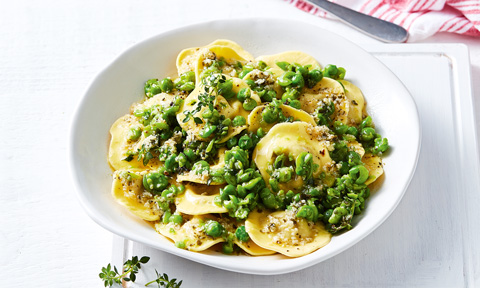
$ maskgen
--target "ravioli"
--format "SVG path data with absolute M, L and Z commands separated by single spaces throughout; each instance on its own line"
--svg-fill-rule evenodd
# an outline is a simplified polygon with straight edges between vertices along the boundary
M 249 241 L 245 242 L 240 241 L 236 239 L 235 238 L 234 243 L 244 251 L 249 254 L 253 256 L 263 256 L 276 254 L 277 252 L 275 251 L 263 248 L 258 245 L 250 239 Z
M 369 172 L 370 177 L 369 178 L 365 183 L 367 185 L 371 184 L 383 174 L 383 165 L 380 157 L 377 156 L 370 153 L 364 155 L 362 159 L 362 161 Z
M 135 116 L 131 115 L 125 115 L 117 120 L 112 126 L 110 130 L 111 138 L 109 148 L 108 161 L 111 167 L 115 170 L 130 169 L 134 168 L 143 169 L 155 169 L 159 167 L 159 163 L 158 159 L 152 159 L 146 167 L 141 161 L 137 161 L 137 157 L 133 157 L 132 161 L 123 161 L 127 156 L 127 151 L 135 151 L 141 147 L 140 143 L 145 143 L 145 136 L 143 136 L 137 141 L 132 141 L 128 140 L 129 130 L 133 127 L 139 126 L 140 124 Z
M 356 124 L 360 124 L 363 118 L 364 111 L 365 107 L 365 99 L 360 89 L 356 86 L 350 82 L 345 80 L 338 80 L 343 85 L 345 92 L 347 98 L 349 102 L 349 107 L 348 116 L 351 121 Z
M 257 211 L 252 211 L 245 223 L 246 230 L 252 239 L 258 246 L 275 251 L 290 257 L 300 257 L 311 253 L 328 244 L 331 238 L 331 234 L 326 231 L 323 226 L 318 223 L 309 222 L 302 218 L 296 218 L 292 212 L 288 211 L 279 211 L 271 213 L 265 211 L 261 212 Z
M 313 113 L 318 106 L 322 103 L 326 103 L 333 102 L 335 106 L 335 111 L 333 115 L 334 121 L 340 121 L 345 124 L 349 123 L 348 115 L 349 115 L 350 104 L 345 93 L 343 86 L 337 81 L 327 77 L 323 77 L 313 88 L 306 88 L 304 92 L 300 95 L 299 100 L 301 104 L 301 109 L 309 113 Z
M 295 122 L 293 123 L 281 123 L 274 126 L 257 145 L 253 154 L 253 158 L 260 172 L 267 183 L 270 176 L 268 172 L 268 166 L 273 162 L 275 155 L 285 154 L 292 155 L 295 159 L 301 152 L 308 152 L 312 154 L 314 163 L 320 167 L 312 174 L 317 177 L 321 172 L 325 170 L 324 166 L 332 161 L 329 155 L 327 142 L 331 136 L 319 127 L 315 127 L 310 124 L 303 122 Z M 296 190 L 301 187 L 303 182 L 299 176 L 295 175 L 291 182 L 284 184 L 291 190 Z
M 196 252 L 203 251 L 218 243 L 226 241 L 221 237 L 214 238 L 206 234 L 203 229 L 203 223 L 209 220 L 215 220 L 215 218 L 209 215 L 201 215 L 193 216 L 183 215 L 186 219 L 182 225 L 175 224 L 171 222 L 167 224 L 160 222 L 156 223 L 155 226 L 157 232 L 175 242 L 183 242 L 185 245 L 185 249 Z
M 184 214 L 193 215 L 200 215 L 214 213 L 227 213 L 228 211 L 226 208 L 218 206 L 214 203 L 215 197 L 220 195 L 219 189 L 220 191 L 221 186 L 210 186 L 199 184 L 189 184 L 185 185 L 186 189 L 184 193 L 176 197 L 175 203 L 177 211 L 178 211 Z
M 137 172 L 139 171 L 125 170 L 118 170 L 114 172 L 113 178 L 112 193 L 114 198 L 131 212 L 142 219 L 149 221 L 154 221 L 159 220 L 163 212 L 160 211 L 156 202 L 152 194 L 144 189 L 142 184 L 143 176 L 148 171 Z M 130 174 L 130 181 L 124 176 Z

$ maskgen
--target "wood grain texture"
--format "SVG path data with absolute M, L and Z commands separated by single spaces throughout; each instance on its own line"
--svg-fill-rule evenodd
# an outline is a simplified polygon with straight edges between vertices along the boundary
M 378 43 L 373 40 L 337 22 L 313 17 L 279 0 L 249 1 L 199 1 L 193 0 L 171 1 L 85 0 L 65 1 L 55 0 L 37 1 L 18 0 L 0 2 L 0 201 L 5 206 L 0 211 L 0 266 L 4 287 L 100 287 L 101 283 L 97 276 L 101 267 L 111 260 L 111 234 L 91 221 L 78 203 L 74 192 L 67 161 L 68 130 L 72 113 L 83 92 L 94 76 L 118 54 L 135 43 L 167 30 L 196 22 L 235 17 L 283 17 L 316 23 L 360 43 Z M 463 201 L 448 193 L 453 188 L 415 178 L 413 183 L 423 189 L 408 191 L 402 204 L 378 231 L 348 251 L 301 274 L 278 277 L 253 277 L 247 282 L 252 286 L 273 286 L 281 283 L 304 283 L 306 287 L 331 284 L 331 279 L 338 279 L 337 286 L 369 287 L 371 283 L 381 286 L 423 286 L 431 282 L 445 287 L 461 285 L 462 262 L 466 253 L 458 236 L 464 224 L 452 221 L 456 216 L 451 207 Z M 480 45 L 470 38 L 439 35 L 430 41 L 463 41 L 471 46 L 473 79 L 480 79 Z M 166 259 L 173 262 L 172 267 L 196 267 L 200 265 L 166 255 Z M 207 279 L 220 274 L 215 270 L 200 269 L 192 274 Z M 437 163 L 437 157 L 422 158 L 424 166 L 419 166 L 419 171 L 426 170 Z M 475 268 L 473 276 L 479 284 L 480 275 L 478 253 L 471 258 Z M 441 142 L 444 138 L 432 139 L 432 144 L 423 149 L 432 149 L 439 157 L 445 153 L 441 146 L 435 146 L 433 140 Z M 480 82 L 475 80 L 476 112 L 480 111 Z M 448 125 L 449 119 L 438 110 L 429 112 L 428 116 L 440 117 Z M 446 168 L 439 167 L 438 178 L 453 177 Z M 430 235 L 442 240 L 442 246 L 430 245 Z M 476 208 L 480 203 L 477 195 L 468 204 Z M 417 234 L 416 241 L 410 241 L 405 231 Z M 465 237 L 478 237 L 478 229 L 473 229 Z M 426 87 L 418 93 L 431 96 L 432 90 Z M 395 241 L 386 242 L 384 235 L 395 235 Z M 241 283 L 242 276 L 226 273 Z M 350 277 L 342 276 L 348 267 Z M 181 277 L 173 269 L 172 276 Z M 405 221 L 391 220 L 404 217 Z M 449 247 L 447 252 L 439 248 Z M 375 275 L 371 279 L 364 275 Z

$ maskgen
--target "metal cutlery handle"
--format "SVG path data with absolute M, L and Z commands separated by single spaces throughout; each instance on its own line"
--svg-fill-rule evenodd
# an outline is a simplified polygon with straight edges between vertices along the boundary
M 336 16 L 342 21 L 367 34 L 379 40 L 386 42 L 405 42 L 408 37 L 408 32 L 402 27 L 393 23 L 389 22 L 364 14 L 358 12 L 337 4 L 324 0 L 306 0 L 326 11 Z

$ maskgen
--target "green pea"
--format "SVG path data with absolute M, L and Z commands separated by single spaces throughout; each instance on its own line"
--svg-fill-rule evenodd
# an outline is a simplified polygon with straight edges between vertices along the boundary
M 203 171 L 209 171 L 210 167 L 210 166 L 207 161 L 202 160 L 197 162 L 193 165 L 192 170 L 198 175 L 203 173 Z
M 265 206 L 266 207 L 270 209 L 278 209 L 280 206 L 276 199 L 274 194 L 268 188 L 264 188 L 260 194 L 262 201 Z
M 177 214 L 174 214 L 170 216 L 169 221 L 169 222 L 173 222 L 174 224 L 181 225 L 183 222 L 183 218 L 182 216 Z
M 372 125 L 372 118 L 369 116 L 367 116 L 367 117 L 363 119 L 359 127 L 360 131 L 361 130 L 366 127 L 371 127 Z
M 207 123 L 202 131 L 200 132 L 200 136 L 203 138 L 207 138 L 211 136 L 213 132 L 215 132 L 218 126 Z
M 282 96 L 282 103 L 284 103 L 288 101 L 297 100 L 300 94 L 298 90 L 292 88 L 287 88 L 285 93 Z
M 238 141 L 236 137 L 234 137 L 230 138 L 227 142 L 227 148 L 231 149 L 232 148 L 236 146 L 237 145 L 237 141 Z
M 251 97 L 251 90 L 248 88 L 242 88 L 237 94 L 237 99 L 242 102 L 243 102 L 247 99 Z
M 189 162 L 185 154 L 184 153 L 180 153 L 175 159 L 176 161 L 179 165 L 179 167 L 184 167 L 188 165 L 189 163 Z
M 169 185 L 168 180 L 166 176 L 157 172 L 149 172 L 143 176 L 143 185 L 145 189 L 149 192 L 156 193 L 160 192 L 165 189 Z
M 304 79 L 301 73 L 295 73 L 295 74 L 292 78 L 292 86 L 296 87 L 296 88 L 300 89 L 304 87 Z
M 347 195 L 349 198 L 356 199 L 358 198 L 358 195 L 354 193 L 347 193 Z
M 231 242 L 224 242 L 222 245 L 222 252 L 225 254 L 232 254 L 234 250 L 233 243 Z
M 357 179 L 355 181 L 356 184 L 362 184 L 367 180 L 369 175 L 369 171 L 362 165 L 358 165 L 350 169 L 349 174 L 353 179 Z
M 313 88 L 318 82 L 322 80 L 323 76 L 323 74 L 321 70 L 317 68 L 308 72 L 307 81 L 307 87 L 309 88 Z
M 256 87 L 256 83 L 251 79 L 247 79 L 246 81 L 245 79 L 245 83 L 252 89 L 254 89 Z
M 348 162 L 349 166 L 355 166 L 360 164 L 361 162 L 361 156 L 359 154 L 354 151 L 350 151 L 349 153 L 348 151 Z
M 374 141 L 374 145 L 373 152 L 376 154 L 382 153 L 389 149 L 388 139 L 386 138 L 376 138 Z
M 220 195 L 222 199 L 222 200 L 226 200 L 230 199 L 229 195 L 236 195 L 236 187 L 232 185 L 228 184 L 230 185 L 225 186 L 224 188 L 220 190 Z
M 253 147 L 253 142 L 251 138 L 247 135 L 242 135 L 238 141 L 238 146 L 243 149 L 247 150 Z
M 290 71 L 288 71 L 284 73 L 279 77 L 277 79 L 277 83 L 281 86 L 285 87 L 291 84 L 292 84 L 292 79 L 296 74 L 297 73 Z
M 276 192 L 279 191 L 278 182 L 279 181 L 274 178 L 270 178 L 269 181 L 270 187 L 271 185 L 272 190 Z
M 296 215 L 298 217 L 303 218 L 309 221 L 316 221 L 318 218 L 318 211 L 316 206 L 312 205 L 303 205 L 298 211 Z
M 291 65 L 287 62 L 281 61 L 283 62 L 276 62 L 276 65 L 280 68 L 285 71 L 287 71 L 291 69 Z
M 183 79 L 187 82 L 194 82 L 195 80 L 195 73 L 192 71 L 189 71 L 185 72 L 180 75 L 181 79 Z
M 165 211 L 162 217 L 162 221 L 164 224 L 168 224 L 169 222 L 169 220 L 172 214 L 170 211 Z
M 252 179 L 253 175 L 253 171 L 247 171 L 249 172 L 239 173 L 237 177 L 237 181 L 240 183 L 246 182 Z
M 260 70 L 264 70 L 267 66 L 267 64 L 263 61 L 259 61 L 257 64 L 257 68 Z
M 324 70 L 323 71 L 323 75 L 326 77 L 332 78 L 336 78 L 336 77 L 338 73 L 338 69 L 336 65 L 330 65 L 332 64 L 325 66 Z
M 152 97 L 153 95 L 151 91 L 152 85 L 156 85 L 158 83 L 158 79 L 149 79 L 149 80 L 145 82 L 144 87 L 145 96 L 148 98 Z
M 277 121 L 279 116 L 277 111 L 274 110 L 276 109 L 269 107 L 267 107 L 261 112 L 262 118 L 266 123 L 271 124 Z
M 257 105 L 257 103 L 254 99 L 250 98 L 244 101 L 246 102 L 243 103 L 243 107 L 246 111 L 250 111 L 254 109 Z
M 194 90 L 195 86 L 195 83 L 193 82 L 187 82 L 183 84 L 178 87 L 178 89 L 184 91 L 188 92 Z
M 224 178 L 226 182 L 230 185 L 237 185 L 237 181 L 236 176 L 235 176 L 230 173 L 225 173 Z
M 153 96 L 158 94 L 162 92 L 162 90 L 158 82 L 153 84 L 152 84 L 150 88 L 150 95 L 152 95 Z
M 172 91 L 174 87 L 173 81 L 171 79 L 165 78 L 163 79 L 162 79 L 160 83 L 160 87 L 162 91 L 163 92 L 168 93 Z
M 229 79 L 224 82 L 219 84 L 218 87 L 218 94 L 225 96 L 230 96 L 230 92 L 232 91 L 233 85 L 233 80 L 231 79 Z
M 333 209 L 329 209 L 325 211 L 324 215 L 324 219 L 329 219 L 333 213 Z
M 135 141 L 139 139 L 141 135 L 142 131 L 140 127 L 139 126 L 135 126 L 135 127 L 130 128 L 128 134 L 128 139 L 132 141 Z
M 257 129 L 257 136 L 261 138 L 265 136 L 266 134 L 262 128 L 261 127 Z
M 177 154 L 174 153 L 167 157 L 167 159 L 165 161 L 165 167 L 167 171 L 171 172 L 176 171 L 174 170 L 178 168 L 178 163 L 176 161 Z
M 342 80 L 344 79 L 346 74 L 346 70 L 342 67 L 338 67 L 338 79 Z
M 182 184 L 177 187 L 178 188 L 178 192 L 176 193 L 180 194 L 184 193 L 186 189 L 185 186 L 185 185 Z
M 280 183 L 284 183 L 290 181 L 292 177 L 292 175 L 293 169 L 290 167 L 283 167 L 278 169 L 277 168 L 278 174 L 278 179 Z
M 307 65 L 303 66 L 297 63 L 294 63 L 295 69 L 295 71 L 303 76 L 306 76 L 308 72 L 308 70 L 311 65 Z
M 319 197 L 321 194 L 321 190 L 316 187 L 311 187 L 304 193 L 307 195 L 311 197 Z
M 202 116 L 204 119 L 208 119 L 212 118 L 213 114 L 212 110 L 208 109 L 206 109 L 202 112 Z
M 235 116 L 235 117 L 232 122 L 234 127 L 236 127 L 241 126 L 246 124 L 246 120 L 243 116 L 239 115 Z
M 307 152 L 302 152 L 297 156 L 296 161 L 296 169 L 295 171 L 297 175 L 305 177 L 305 179 L 307 179 L 311 177 L 313 172 L 313 155 Z
M 277 169 L 283 167 L 285 163 L 286 158 L 285 154 L 282 154 L 278 155 L 275 159 L 273 167 Z
M 248 234 L 244 225 L 238 227 L 235 232 L 235 236 L 239 241 L 243 242 L 247 242 L 250 238 Z
M 350 127 L 349 126 L 347 130 L 346 134 L 347 133 L 356 137 L 358 135 L 358 131 L 355 127 L 351 126 Z
M 222 121 L 222 125 L 226 126 L 230 126 L 232 124 L 232 120 L 228 118 Z M 228 127 L 227 128 L 228 130 Z
M 257 93 L 261 98 L 262 101 L 265 102 L 271 102 L 275 97 L 276 99 L 276 92 L 272 90 L 266 91 L 267 90 L 263 90 L 262 93 L 263 94 Z
M 331 224 L 336 224 L 340 221 L 342 217 L 347 215 L 348 213 L 348 212 L 345 208 L 341 207 L 338 207 L 334 209 L 332 214 L 331 215 L 328 219 L 328 222 Z
M 240 198 L 244 198 L 248 193 L 246 189 L 246 188 L 241 185 L 237 185 L 236 190 L 237 188 L 237 196 Z
M 285 195 L 285 200 L 287 204 L 288 202 L 288 204 L 292 202 L 293 198 L 295 195 L 295 193 L 291 190 L 289 190 Z
M 289 106 L 290 106 L 296 109 L 301 109 L 301 102 L 298 100 L 291 100 L 289 104 Z
M 334 130 L 337 135 L 342 135 L 346 133 L 349 127 L 341 122 L 342 121 L 335 121 L 334 124 Z
M 222 225 L 216 221 L 210 220 L 212 221 L 208 221 L 204 228 L 205 233 L 210 236 L 216 238 L 216 237 L 220 237 L 224 231 L 224 229 Z
M 372 140 L 375 136 L 376 133 L 374 128 L 369 127 L 365 127 L 367 128 L 363 128 L 360 133 L 360 139 L 363 141 L 368 141 Z
M 163 117 L 161 118 L 167 118 L 169 117 L 168 116 L 173 116 L 179 111 L 180 107 L 181 106 L 177 106 L 175 105 L 165 109 L 164 111 L 164 117 Z M 166 117 L 165 116 L 167 116 L 168 117 Z
M 176 241 L 175 244 L 176 247 L 181 249 L 185 249 L 186 245 L 184 241 Z
M 185 157 L 186 155 L 188 159 L 188 160 L 192 161 L 195 160 L 196 156 L 194 150 L 190 148 L 188 148 L 184 150 Z
M 245 189 L 250 190 L 252 189 L 260 183 L 263 179 L 262 177 L 258 177 L 256 178 L 251 180 L 247 183 L 244 185 Z

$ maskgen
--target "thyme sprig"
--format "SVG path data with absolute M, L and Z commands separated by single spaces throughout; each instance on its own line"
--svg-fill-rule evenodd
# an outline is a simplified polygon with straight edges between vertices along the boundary
M 150 284 L 157 283 L 158 287 L 161 288 L 161 287 L 166 288 L 179 288 L 181 285 L 183 281 L 177 282 L 179 283 L 175 282 L 178 280 L 175 278 L 170 280 L 167 274 L 163 273 L 163 274 L 158 273 L 158 272 L 159 271 L 155 270 L 157 277 L 156 279 L 149 282 L 145 284 L 145 286 L 149 286 Z
M 113 271 L 110 262 L 106 267 L 102 267 L 102 272 L 98 275 L 103 281 L 105 287 L 110 287 L 114 284 L 121 284 L 122 280 L 128 282 L 130 281 L 134 283 L 136 279 L 136 275 L 141 268 L 141 264 L 146 264 L 150 259 L 149 257 L 143 256 L 139 260 L 137 256 L 133 256 L 132 259 L 127 260 L 123 265 L 123 269 L 122 273 L 119 273 L 117 267 L 113 265 Z
M 118 270 L 117 267 L 113 266 L 109 263 L 106 267 L 102 267 L 101 272 L 99 276 L 103 281 L 105 287 L 111 287 L 115 284 L 122 284 L 122 281 L 129 282 L 135 282 L 137 274 L 141 268 L 141 264 L 146 264 L 150 259 L 150 257 L 144 256 L 139 259 L 137 256 L 133 256 L 132 258 L 126 261 L 123 265 L 123 270 L 121 274 Z M 156 270 L 155 270 L 157 278 L 145 284 L 146 287 L 156 282 L 159 288 L 179 288 L 183 281 L 179 281 L 177 284 L 177 278 L 170 279 L 166 273 L 161 274 Z

